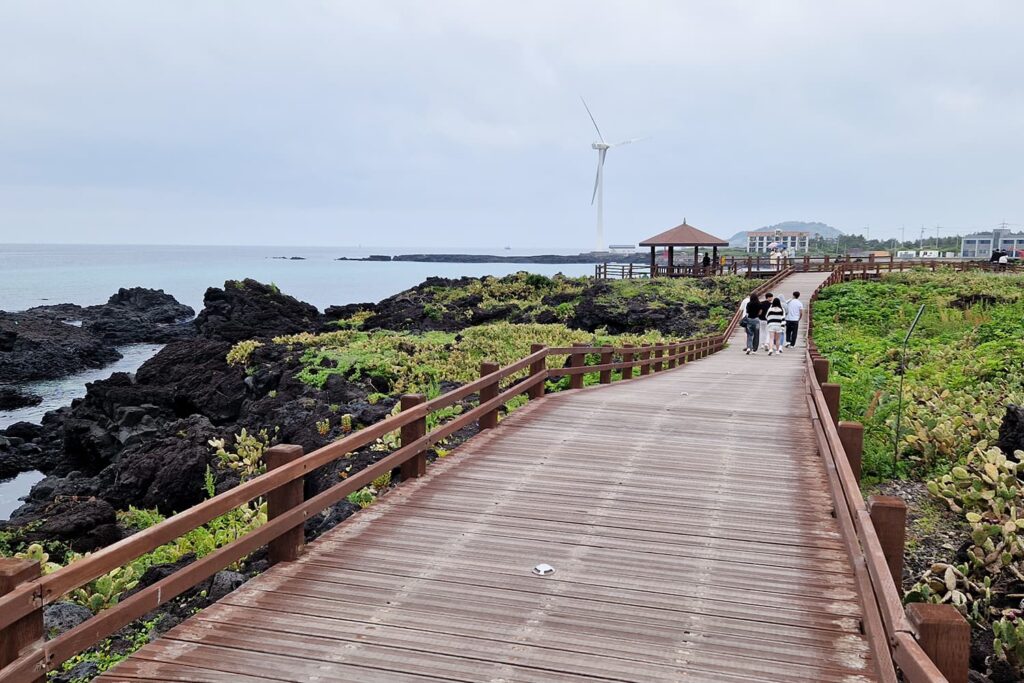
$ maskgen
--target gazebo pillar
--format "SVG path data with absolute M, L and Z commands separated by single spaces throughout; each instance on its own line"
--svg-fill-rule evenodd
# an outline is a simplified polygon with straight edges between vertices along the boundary
M 696 277 L 698 273 L 699 263 L 699 245 L 694 245 L 694 258 L 693 275 Z
M 652 278 L 656 276 L 656 247 L 652 245 L 650 248 L 650 264 L 651 276 Z
M 713 248 L 712 267 L 712 273 L 718 273 L 719 267 L 718 246 L 714 244 Z
M 667 265 L 668 267 L 667 274 L 670 278 L 673 276 L 674 260 L 675 260 L 674 251 L 674 247 L 671 245 L 667 247 Z

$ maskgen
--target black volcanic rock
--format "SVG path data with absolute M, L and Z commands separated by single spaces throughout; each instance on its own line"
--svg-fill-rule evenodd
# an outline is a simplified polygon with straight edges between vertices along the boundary
M 3 341 L 0 349 L 0 383 L 13 383 L 64 376 L 84 369 L 100 367 L 120 359 L 121 355 L 113 346 L 87 331 L 44 315 L 25 313 L 0 313 L 0 337 Z
M 147 342 L 160 343 L 194 336 L 195 330 L 189 322 L 195 312 L 189 307 L 181 304 L 161 290 L 133 288 L 121 289 L 102 305 L 83 307 L 72 304 L 42 306 L 15 313 L 0 312 L 0 384 L 62 377 L 85 369 L 102 367 L 121 358 L 116 345 Z
M 0 386 L 0 410 L 10 410 L 37 405 L 42 402 L 42 398 L 36 395 L 24 393 L 17 388 L 5 386 Z
M 1007 405 L 1007 410 L 999 430 L 999 438 L 997 444 L 1007 457 L 1016 460 L 1015 451 L 1024 451 L 1024 406 Z
M 209 288 L 204 295 L 204 307 L 195 322 L 200 335 L 208 339 L 233 343 L 252 338 L 264 338 L 317 330 L 321 323 L 321 316 L 316 307 L 281 293 L 276 287 L 250 279 L 239 281 L 226 281 L 223 289 Z
M 84 308 L 83 328 L 112 343 L 123 344 L 142 342 L 164 343 L 193 336 L 196 329 L 189 323 L 195 314 L 191 307 L 178 303 L 173 296 L 166 294 L 162 291 L 142 288 L 122 288 L 108 300 L 106 305 Z

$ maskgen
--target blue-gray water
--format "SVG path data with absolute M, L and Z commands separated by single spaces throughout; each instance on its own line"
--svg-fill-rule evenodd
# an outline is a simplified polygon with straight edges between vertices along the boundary
M 101 368 L 85 370 L 66 377 L 27 383 L 21 385 L 26 392 L 43 397 L 43 402 L 39 405 L 7 411 L 0 410 L 0 430 L 20 421 L 39 423 L 45 413 L 71 403 L 73 399 L 85 396 L 85 383 L 108 378 L 113 372 L 134 372 L 144 362 L 154 355 L 163 347 L 158 344 L 135 344 L 119 347 L 122 359 Z
M 336 262 L 336 257 L 363 257 L 371 254 L 430 253 L 479 253 L 507 255 L 570 253 L 565 250 L 528 250 L 428 248 L 387 249 L 380 248 L 221 246 L 0 245 L 0 310 L 14 311 L 45 304 L 68 303 L 87 305 L 103 303 L 120 287 L 137 286 L 162 289 L 199 312 L 206 287 L 223 286 L 224 280 L 250 278 L 274 283 L 284 292 L 323 309 L 328 306 L 380 300 L 416 284 L 430 276 L 454 277 L 510 274 L 522 270 L 548 275 L 560 272 L 573 276 L 593 273 L 593 265 L 463 264 L 396 262 Z M 301 256 L 307 260 L 277 260 L 275 256 Z

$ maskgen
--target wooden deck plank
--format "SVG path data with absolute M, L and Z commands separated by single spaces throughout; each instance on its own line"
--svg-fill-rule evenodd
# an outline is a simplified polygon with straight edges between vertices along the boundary
M 876 681 L 871 650 L 860 630 L 861 602 L 832 505 L 804 393 L 803 355 L 746 357 L 738 333 L 727 350 L 654 377 L 556 395 L 510 415 L 496 428 L 473 439 L 430 467 L 425 477 L 405 483 L 310 546 L 300 560 L 273 568 L 138 652 L 101 679 L 152 680 L 193 680 L 539 681 L 756 681 Z M 783 286 L 808 291 L 827 275 L 803 274 Z M 552 577 L 534 577 L 529 569 L 540 561 L 557 567 Z

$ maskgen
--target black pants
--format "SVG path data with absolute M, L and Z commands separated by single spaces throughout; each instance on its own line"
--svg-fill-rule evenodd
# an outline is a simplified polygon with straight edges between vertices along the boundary
M 796 345 L 799 321 L 792 321 L 786 320 L 786 343 L 791 346 L 795 346 Z

